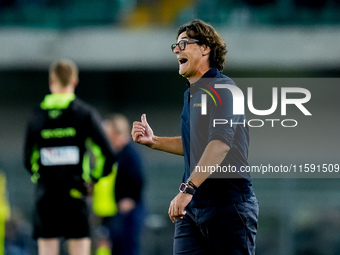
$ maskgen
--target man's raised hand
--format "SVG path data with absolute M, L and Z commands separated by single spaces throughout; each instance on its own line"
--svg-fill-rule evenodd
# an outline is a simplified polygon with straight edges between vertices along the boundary
M 152 130 L 148 123 L 146 118 L 146 114 L 143 114 L 141 117 L 141 122 L 137 121 L 134 122 L 133 125 L 131 133 L 133 140 L 138 143 L 149 146 L 152 146 L 154 143 L 154 135 Z

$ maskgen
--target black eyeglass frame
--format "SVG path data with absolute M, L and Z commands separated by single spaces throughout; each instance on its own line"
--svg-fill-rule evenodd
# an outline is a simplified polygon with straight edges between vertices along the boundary
M 179 41 L 178 42 L 171 45 L 171 51 L 174 52 L 174 49 L 178 46 L 181 51 L 185 50 L 185 49 L 187 45 L 188 44 L 197 43 L 200 41 L 196 39 L 183 39 Z

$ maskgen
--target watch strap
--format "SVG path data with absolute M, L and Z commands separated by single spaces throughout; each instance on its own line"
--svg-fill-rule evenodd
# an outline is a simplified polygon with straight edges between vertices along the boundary
M 196 191 L 194 190 L 196 189 L 193 189 L 190 187 L 188 185 L 183 193 L 187 193 L 193 195 L 194 195 Z
M 187 184 L 193 188 L 195 190 L 199 189 L 198 188 L 192 181 L 187 181 Z

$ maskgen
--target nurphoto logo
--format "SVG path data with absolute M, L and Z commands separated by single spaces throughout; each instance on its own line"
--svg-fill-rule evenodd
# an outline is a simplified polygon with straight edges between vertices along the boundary
M 217 101 L 214 96 L 215 95 L 219 101 L 222 107 L 223 104 L 217 90 L 226 89 L 231 92 L 233 100 L 233 115 L 245 115 L 245 97 L 241 89 L 235 85 L 227 84 L 215 84 L 214 87 L 205 84 L 213 93 L 209 92 L 207 89 L 201 88 L 206 93 L 201 95 L 201 115 L 207 115 L 208 108 L 207 100 L 207 93 L 217 106 Z M 304 88 L 298 87 L 282 87 L 280 92 L 281 98 L 280 97 L 281 116 L 287 116 L 287 105 L 294 105 L 306 116 L 310 116 L 312 115 L 304 105 L 306 103 L 310 101 L 311 97 L 310 91 Z M 271 127 L 274 127 L 276 122 L 280 122 L 282 127 L 294 127 L 298 125 L 298 121 L 294 119 L 273 119 L 267 118 L 265 119 L 256 119 L 244 120 L 240 122 L 233 123 L 232 119 L 214 119 L 213 123 L 215 128 L 216 125 L 223 125 L 227 124 L 231 126 L 236 125 L 247 125 L 251 127 L 260 127 L 264 126 L 265 122 L 271 123 Z M 271 106 L 267 109 L 256 109 L 254 106 L 253 87 L 247 87 L 247 102 L 248 110 L 253 114 L 259 116 L 268 116 L 276 112 L 279 102 L 278 87 L 273 87 L 272 90 Z

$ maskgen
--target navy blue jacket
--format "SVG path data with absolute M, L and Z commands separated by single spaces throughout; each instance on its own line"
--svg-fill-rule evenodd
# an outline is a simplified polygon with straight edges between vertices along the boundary
M 139 152 L 131 142 L 124 147 L 122 151 L 117 154 L 118 162 L 118 169 L 115 187 L 115 193 L 116 201 L 118 202 L 122 199 L 128 197 L 132 199 L 137 203 L 141 203 L 142 197 L 142 193 L 144 181 L 142 162 L 141 156 Z
M 233 167 L 234 173 L 214 173 L 207 179 L 203 183 L 199 188 L 193 198 L 189 206 L 196 207 L 215 205 L 221 205 L 230 203 L 243 201 L 249 197 L 255 196 L 253 191 L 251 177 L 246 173 L 240 172 L 241 166 L 248 166 L 249 129 L 244 115 L 233 115 L 233 100 L 231 92 L 227 89 L 214 89 L 214 84 L 231 84 L 237 86 L 230 78 L 224 75 L 217 68 L 212 68 L 198 81 L 190 86 L 184 93 L 184 105 L 181 118 L 181 127 L 185 164 L 185 172 L 183 178 L 183 183 L 187 180 L 199 161 L 208 143 L 213 140 L 218 140 L 227 144 L 230 148 L 230 150 L 220 166 L 223 167 Z M 207 94 L 207 114 L 203 116 L 201 112 L 202 104 L 202 94 Z M 214 119 L 219 119 L 228 120 L 228 123 L 246 123 L 244 124 L 238 124 L 214 125 Z

